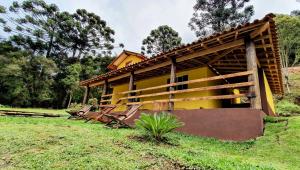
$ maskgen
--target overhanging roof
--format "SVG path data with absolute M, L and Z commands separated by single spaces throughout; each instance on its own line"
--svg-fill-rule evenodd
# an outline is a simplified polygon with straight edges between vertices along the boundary
M 131 72 L 134 72 L 136 80 L 143 79 L 154 76 L 165 74 L 169 72 L 170 57 L 175 57 L 178 64 L 177 66 L 177 70 L 183 70 L 197 67 L 208 66 L 212 68 L 220 74 L 226 74 L 246 70 L 246 64 L 244 39 L 250 36 L 255 43 L 258 61 L 260 65 L 264 70 L 272 91 L 275 94 L 283 94 L 283 88 L 280 59 L 278 45 L 275 23 L 273 19 L 276 16 L 272 14 L 267 14 L 263 19 L 255 21 L 251 23 L 247 23 L 223 32 L 215 34 L 191 43 L 179 47 L 132 65 L 120 69 L 114 70 L 102 75 L 86 80 L 80 82 L 80 86 L 95 86 L 103 84 L 104 80 L 108 80 L 110 82 L 119 81 L 119 83 L 126 82 Z
M 148 59 L 147 58 L 147 57 L 141 54 L 133 52 L 127 50 L 123 50 L 123 52 L 116 57 L 107 67 L 108 69 L 113 70 L 117 69 L 117 65 L 121 63 L 124 59 L 130 55 L 136 56 L 137 57 L 141 59 L 142 60 Z

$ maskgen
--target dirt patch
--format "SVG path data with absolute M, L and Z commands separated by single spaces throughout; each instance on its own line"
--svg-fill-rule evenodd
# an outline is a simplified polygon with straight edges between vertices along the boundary
M 9 167 L 10 165 L 11 167 L 11 161 L 12 159 L 10 155 L 3 155 L 0 160 L 0 169 L 5 169 Z
M 144 143 L 148 143 L 149 142 L 154 143 L 158 145 L 162 145 L 175 146 L 179 146 L 178 142 L 175 141 L 165 137 L 166 138 L 164 138 L 160 141 L 158 141 L 154 139 L 150 138 L 152 137 L 141 135 L 132 135 L 128 136 L 129 139 Z
M 138 168 L 141 169 L 150 169 L 148 170 L 156 169 L 173 170 L 177 170 L 188 169 L 192 170 L 194 169 L 201 170 L 201 168 L 195 167 L 191 167 L 180 163 L 176 161 L 171 160 L 165 157 L 157 156 L 154 155 L 150 153 L 142 157 L 142 159 L 149 163 L 148 164 L 144 166 Z

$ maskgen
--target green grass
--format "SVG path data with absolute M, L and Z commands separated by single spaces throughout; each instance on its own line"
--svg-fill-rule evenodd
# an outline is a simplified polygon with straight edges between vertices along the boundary
M 82 121 L 68 120 L 65 118 L 35 118 L 7 117 L 1 116 L 0 121 L 0 169 L 100 169 L 179 169 L 185 167 L 192 167 L 202 169 L 300 169 L 300 163 L 299 159 L 300 151 L 300 117 L 288 117 L 288 126 L 285 121 L 277 123 L 268 123 L 266 126 L 265 135 L 254 141 L 244 142 L 240 143 L 234 142 L 225 142 L 212 139 L 188 136 L 177 133 L 172 133 L 168 136 L 174 145 L 162 144 L 158 144 L 138 140 L 132 137 L 140 134 L 138 130 L 124 129 L 109 129 L 100 124 L 85 123 Z
M 57 110 L 53 109 L 37 108 L 18 108 L 4 107 L 0 107 L 0 110 L 18 111 L 32 112 L 39 113 L 57 114 L 64 115 L 68 115 L 68 113 L 64 111 L 66 110 L 64 109 Z

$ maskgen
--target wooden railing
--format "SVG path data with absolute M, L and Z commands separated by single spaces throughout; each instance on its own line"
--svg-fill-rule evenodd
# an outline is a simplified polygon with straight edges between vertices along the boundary
M 247 97 L 247 94 L 231 94 L 212 96 L 205 96 L 185 98 L 176 98 L 170 99 L 166 97 L 166 99 L 153 100 L 137 102 L 129 102 L 125 100 L 134 99 L 142 99 L 152 97 L 160 96 L 164 96 L 172 94 L 178 94 L 195 92 L 208 91 L 227 89 L 240 88 L 254 86 L 254 81 L 246 82 L 241 82 L 237 83 L 209 86 L 193 88 L 181 90 L 168 91 L 139 95 L 134 96 L 129 94 L 144 92 L 148 91 L 165 88 L 188 84 L 188 85 L 197 83 L 213 81 L 231 78 L 247 76 L 253 74 L 253 71 L 244 71 L 246 72 L 241 72 L 230 74 L 215 76 L 211 77 L 192 80 L 187 81 L 183 82 L 172 83 L 168 84 L 145 88 L 141 89 L 126 91 L 114 94 L 110 94 L 104 95 L 100 103 L 107 103 L 113 101 L 110 99 L 106 99 L 115 95 L 125 96 L 118 99 L 124 101 L 128 105 L 141 104 L 145 104 L 169 102 L 189 101 L 202 100 L 210 100 L 227 99 L 231 99 L 243 97 Z

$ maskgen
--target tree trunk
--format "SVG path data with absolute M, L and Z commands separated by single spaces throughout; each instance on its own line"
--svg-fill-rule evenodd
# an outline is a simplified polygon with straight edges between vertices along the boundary
M 69 95 L 66 94 L 63 99 L 62 104 L 62 108 L 65 108 L 66 107 L 67 97 Z
M 71 104 L 73 94 L 71 93 L 73 92 L 70 92 L 68 105 L 67 108 L 69 108 Z
M 50 39 L 49 46 L 48 47 L 46 56 L 47 58 L 51 56 L 50 55 L 52 48 L 53 44 L 53 40 L 54 36 L 52 35 Z

